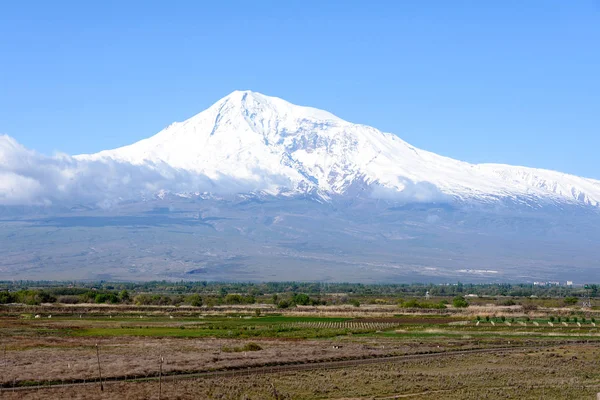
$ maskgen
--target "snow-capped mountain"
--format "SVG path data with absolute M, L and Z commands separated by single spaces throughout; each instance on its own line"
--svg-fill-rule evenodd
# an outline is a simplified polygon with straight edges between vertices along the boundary
M 175 123 L 154 136 L 125 147 L 89 155 L 41 155 L 0 134 L 0 242 L 3 252 L 0 261 L 0 279 L 87 279 L 144 280 L 148 279 L 257 280 L 306 280 L 378 282 L 387 281 L 473 281 L 600 280 L 598 264 L 600 257 L 600 181 L 544 170 L 493 164 L 470 164 L 417 149 L 396 136 L 371 127 L 347 122 L 325 111 L 293 105 L 280 99 L 246 91 L 233 93 L 187 121 Z
M 314 192 L 326 196 L 350 194 L 356 189 L 377 195 L 404 198 L 419 201 L 437 201 L 444 198 L 491 201 L 498 199 L 557 201 L 595 206 L 600 205 L 600 181 L 583 178 L 553 171 L 496 164 L 472 164 L 456 160 L 413 147 L 394 134 L 382 132 L 374 128 L 345 121 L 325 111 L 291 104 L 281 99 L 249 91 L 236 91 L 225 97 L 206 110 L 183 122 L 174 123 L 152 137 L 127 146 L 90 155 L 75 156 L 76 160 L 101 161 L 111 160 L 160 169 L 162 165 L 204 175 L 215 181 L 226 178 L 245 182 L 257 190 L 262 190 L 272 194 L 288 194 Z

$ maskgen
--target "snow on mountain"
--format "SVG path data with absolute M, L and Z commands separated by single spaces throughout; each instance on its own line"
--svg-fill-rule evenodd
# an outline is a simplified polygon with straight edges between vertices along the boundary
M 75 156 L 79 160 L 114 160 L 140 165 L 157 165 L 163 163 L 171 167 L 205 175 L 216 181 L 225 177 L 254 183 L 257 190 L 264 190 L 270 193 L 293 193 L 315 191 L 325 196 L 346 194 L 354 188 L 369 188 L 373 194 L 422 201 L 436 201 L 448 196 L 465 200 L 472 199 L 490 201 L 498 198 L 527 199 L 542 199 L 598 206 L 600 202 L 600 181 L 565 174 L 553 171 L 496 164 L 471 164 L 445 157 L 413 147 L 396 136 L 368 126 L 347 122 L 325 111 L 291 104 L 281 99 L 249 91 L 235 91 L 206 110 L 181 123 L 174 123 L 154 136 L 131 145 L 90 155 Z

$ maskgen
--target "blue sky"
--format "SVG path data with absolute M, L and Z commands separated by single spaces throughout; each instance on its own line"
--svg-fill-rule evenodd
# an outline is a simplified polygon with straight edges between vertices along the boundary
M 498 162 L 553 169 L 600 179 L 597 157 L 600 152 L 600 1 L 391 1 L 207 1 L 26 1 L 0 2 L 0 133 L 9 134 L 28 147 L 47 154 L 57 151 L 76 154 L 120 146 L 150 136 L 174 121 L 188 119 L 235 89 L 248 89 L 283 98 L 294 103 L 326 109 L 343 118 L 395 133 L 413 145 L 455 158 L 473 162 Z

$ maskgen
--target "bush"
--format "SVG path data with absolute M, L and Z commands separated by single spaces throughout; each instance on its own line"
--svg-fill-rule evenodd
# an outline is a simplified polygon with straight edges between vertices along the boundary
M 566 297 L 563 301 L 566 306 L 573 305 L 577 304 L 578 303 L 578 299 L 575 297 Z
M 294 295 L 292 301 L 297 305 L 309 305 L 311 300 L 309 296 L 303 293 L 299 293 Z
M 356 299 L 352 299 L 354 300 L 351 300 L 351 304 L 355 307 L 360 307 L 360 301 Z
M 523 311 L 526 312 L 536 311 L 538 308 L 538 306 L 534 304 L 530 303 L 527 303 L 522 305 Z
M 433 309 L 444 309 L 447 307 L 442 302 L 438 303 L 420 302 L 415 299 L 410 299 L 410 300 L 403 302 L 403 303 L 399 305 L 404 308 L 412 308 Z
M 555 317 L 554 316 L 550 316 L 549 319 L 550 322 L 554 322 L 555 321 Z
M 80 302 L 80 297 L 76 295 L 63 295 L 65 296 L 60 296 L 57 298 L 57 302 L 63 304 L 76 304 Z
M 196 307 L 200 307 L 203 305 L 203 301 L 202 297 L 198 294 L 195 294 L 188 296 L 187 301 L 191 306 Z
M 262 347 L 259 345 L 253 342 L 249 342 L 251 343 L 247 343 L 243 348 L 244 351 L 258 351 L 262 350 Z
M 458 296 L 454 298 L 452 303 L 454 307 L 459 308 L 465 308 L 469 306 L 469 304 L 465 299 L 465 298 L 461 296 Z
M 110 303 L 114 304 L 119 303 L 119 298 L 113 293 L 97 293 L 94 299 L 94 302 L 99 304 L 104 303 Z
M 119 293 L 119 297 L 122 303 L 126 303 L 130 301 L 130 296 L 128 291 L 127 290 L 123 290 Z
M 241 347 L 222 347 L 222 351 L 228 353 L 235 352 L 254 351 L 258 351 L 263 350 L 261 346 L 253 342 L 251 342 Z
M 282 309 L 286 309 L 290 307 L 291 305 L 292 304 L 288 301 L 286 300 L 282 300 L 278 302 L 277 307 L 278 308 Z
M 4 292 L 0 292 L 0 304 L 7 304 L 16 302 L 16 296 L 13 296 L 10 292 L 6 291 L 2 291 Z

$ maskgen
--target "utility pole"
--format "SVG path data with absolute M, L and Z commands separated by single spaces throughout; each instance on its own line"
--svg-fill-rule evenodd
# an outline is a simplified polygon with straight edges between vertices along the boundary
M 96 347 L 97 352 L 98 370 L 99 374 L 100 384 L 101 391 L 103 391 L 103 385 L 101 372 L 101 368 L 99 354 L 99 347 L 97 342 Z
M 159 358 L 159 387 L 158 400 L 162 399 L 161 398 L 162 386 L 162 367 L 164 359 L 161 355 Z

